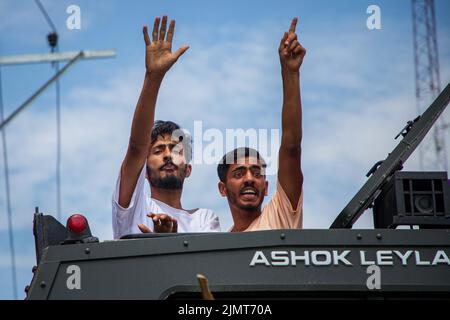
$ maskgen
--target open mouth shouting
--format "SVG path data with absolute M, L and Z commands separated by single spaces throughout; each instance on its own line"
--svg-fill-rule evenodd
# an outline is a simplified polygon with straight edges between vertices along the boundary
M 248 187 L 246 187 L 242 188 L 240 192 L 240 196 L 243 200 L 248 201 L 253 201 L 258 199 L 258 192 L 255 188 L 246 186 Z

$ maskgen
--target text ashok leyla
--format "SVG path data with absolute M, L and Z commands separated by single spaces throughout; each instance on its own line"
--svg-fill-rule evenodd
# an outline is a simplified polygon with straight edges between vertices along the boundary
M 250 262 L 250 266 L 264 265 L 265 266 L 296 266 L 298 262 L 306 266 L 312 265 L 317 266 L 339 265 L 350 266 L 355 265 L 349 260 L 352 250 L 316 250 L 312 251 L 306 250 L 301 253 L 293 250 L 287 251 L 271 251 L 265 254 L 262 250 L 257 250 L 254 254 Z M 414 264 L 418 266 L 435 266 L 439 264 L 450 265 L 449 255 L 443 250 L 436 250 L 435 254 L 430 257 L 432 258 L 425 259 L 423 254 L 418 250 L 408 250 L 404 251 L 394 250 L 377 250 L 374 257 L 368 257 L 367 252 L 363 250 L 358 250 L 358 263 L 363 266 L 372 265 L 394 265 L 394 263 L 400 263 L 403 265 Z

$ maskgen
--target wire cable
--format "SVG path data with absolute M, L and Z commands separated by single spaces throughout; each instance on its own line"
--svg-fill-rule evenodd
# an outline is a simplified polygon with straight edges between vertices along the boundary
M 12 278 L 13 286 L 13 295 L 14 299 L 18 300 L 17 289 L 16 259 L 15 254 L 14 237 L 12 219 L 12 215 L 10 195 L 9 171 L 8 160 L 7 146 L 6 135 L 6 128 L 3 127 L 1 130 L 4 164 L 5 185 L 6 195 L 7 215 L 8 229 L 10 250 L 11 260 Z M 0 71 L 0 122 L 2 122 L 4 118 L 4 109 L 3 98 L 2 83 L 2 79 L 1 68 Z
M 58 78 L 55 83 L 56 107 L 56 133 L 57 137 L 56 148 L 56 184 L 57 219 L 61 221 L 61 125 L 60 90 L 60 83 Z M 49 34 L 47 38 L 52 52 L 59 52 L 58 40 L 58 36 L 56 28 L 45 8 L 39 0 L 35 0 L 35 2 L 42 13 L 53 32 L 54 33 Z M 59 72 L 59 62 L 53 62 L 52 65 L 55 70 L 55 74 Z
M 56 133 L 57 137 L 56 156 L 56 174 L 57 196 L 57 217 L 60 222 L 61 218 L 61 161 L 61 117 L 60 94 L 60 82 L 58 78 L 55 83 L 56 97 Z M 59 71 L 59 62 L 55 62 L 54 66 L 56 75 Z M 56 47 L 56 51 L 59 52 L 58 47 Z
M 35 2 L 40 10 L 44 16 L 51 29 L 56 33 L 56 28 L 47 12 L 39 0 L 35 0 Z

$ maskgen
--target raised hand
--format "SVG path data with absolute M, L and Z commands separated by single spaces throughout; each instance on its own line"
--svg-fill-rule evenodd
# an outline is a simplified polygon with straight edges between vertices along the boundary
M 177 224 L 177 219 L 173 218 L 166 214 L 157 214 L 151 213 L 146 215 L 153 220 L 154 224 L 154 232 L 161 233 L 176 233 L 178 225 Z M 143 224 L 139 224 L 138 227 L 143 233 L 150 233 L 152 232 L 147 226 Z
M 163 77 L 170 68 L 178 59 L 182 54 L 188 50 L 189 46 L 185 45 L 181 47 L 172 54 L 172 41 L 174 33 L 175 24 L 175 20 L 171 21 L 166 35 L 167 20 L 167 16 L 163 16 L 160 27 L 160 18 L 156 16 L 154 23 L 152 35 L 152 40 L 151 42 L 148 33 L 147 26 L 143 26 L 143 31 L 146 48 L 146 56 L 145 60 L 147 73 L 152 76 L 159 77 Z
M 284 35 L 281 40 L 279 48 L 279 53 L 281 65 L 284 71 L 294 72 L 298 72 L 303 61 L 306 51 L 304 47 L 299 43 L 295 29 L 298 20 L 296 16 L 292 21 L 289 31 L 284 33 Z

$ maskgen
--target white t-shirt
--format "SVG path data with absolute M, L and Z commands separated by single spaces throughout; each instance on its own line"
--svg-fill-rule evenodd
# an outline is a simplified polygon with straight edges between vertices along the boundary
M 138 224 L 143 224 L 147 226 L 152 230 L 154 229 L 153 221 L 145 215 L 149 213 L 161 214 L 162 213 L 167 214 L 177 219 L 178 227 L 178 232 L 220 232 L 220 226 L 218 217 L 212 210 L 203 208 L 196 209 L 188 211 L 174 208 L 162 202 L 145 195 L 146 167 L 144 164 L 139 177 L 128 208 L 124 208 L 118 204 L 120 185 L 120 170 L 112 200 L 112 221 L 114 238 L 117 239 L 125 235 L 141 233 Z

